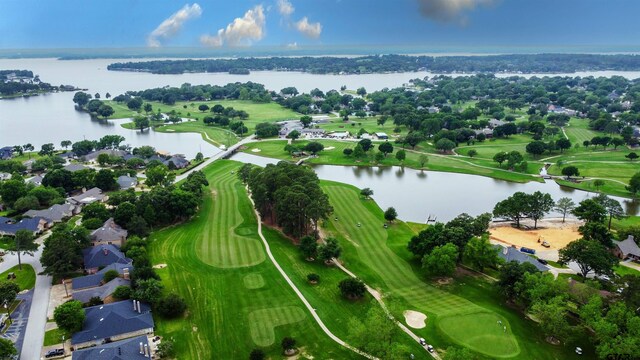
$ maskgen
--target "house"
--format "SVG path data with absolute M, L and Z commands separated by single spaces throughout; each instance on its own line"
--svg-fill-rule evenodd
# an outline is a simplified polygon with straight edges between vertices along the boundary
M 35 235 L 40 234 L 46 227 L 49 222 L 47 220 L 40 217 L 28 218 L 23 219 L 18 222 L 14 222 L 12 219 L 4 217 L 0 217 L 0 235 L 7 236 L 15 236 L 16 232 L 20 230 L 26 230 L 30 231 Z
M 492 138 L 493 136 L 493 131 L 492 129 L 487 127 L 487 128 L 482 129 L 478 130 L 474 130 L 476 136 L 481 135 L 479 134 L 484 134 L 486 138 Z
M 129 264 L 114 263 L 103 268 L 94 274 L 78 277 L 72 279 L 72 289 L 73 291 L 84 289 L 97 287 L 103 284 L 103 279 L 105 273 L 111 270 L 115 270 L 120 274 L 123 279 L 127 280 L 130 278 L 130 274 L 133 269 L 133 266 Z
M 137 179 L 138 178 L 125 175 L 123 175 L 118 177 L 116 181 L 121 189 L 125 189 L 134 188 L 138 183 Z
M 389 137 L 386 133 L 382 132 L 376 132 L 375 135 L 379 140 L 388 140 L 389 138 Z
M 74 172 L 86 169 L 90 169 L 89 168 L 83 165 L 79 164 L 70 164 L 65 166 L 62 168 L 71 172 Z
M 99 155 L 104 154 L 106 154 L 113 157 L 122 157 L 127 154 L 126 153 L 125 151 L 120 150 L 102 149 L 104 150 L 99 150 L 89 153 L 84 156 L 85 160 L 89 162 L 96 162 Z
M 9 173 L 4 172 L 0 172 L 0 181 L 10 180 L 12 177 L 13 176 Z
M 133 261 L 127 257 L 114 245 L 106 244 L 108 245 L 101 245 L 85 249 L 83 251 L 84 269 L 90 274 L 96 273 L 100 269 L 112 264 L 121 264 L 130 265 Z
M 173 156 L 167 160 L 163 161 L 165 165 L 169 166 L 169 163 L 173 163 L 177 169 L 182 169 L 188 166 L 191 163 L 182 155 L 178 154 Z
M 64 151 L 66 152 L 56 155 L 59 157 L 65 159 L 70 159 L 75 158 L 75 153 L 72 151 Z
M 81 206 L 93 203 L 97 201 L 104 201 L 108 198 L 106 195 L 102 194 L 102 190 L 96 187 L 85 191 L 79 195 L 67 198 L 67 202 L 73 205 Z
M 79 301 L 84 304 L 89 303 L 92 298 L 98 298 L 106 304 L 112 303 L 116 300 L 112 295 L 116 288 L 120 286 L 125 286 L 130 287 L 130 280 L 117 277 L 106 283 L 96 287 L 83 289 L 75 291 L 71 294 L 73 299 Z
M 329 136 L 335 138 L 340 139 L 344 139 L 349 137 L 350 133 L 348 132 L 335 132 L 330 134 L 329 135 Z
M 132 301 L 126 300 L 109 304 L 101 305 L 85 308 L 85 320 L 83 326 L 83 330 L 75 333 L 71 339 L 71 344 L 77 349 L 101 345 L 107 343 L 153 333 L 154 324 L 149 305 L 138 301 Z
M 438 107 L 434 106 L 430 106 L 428 109 L 428 111 L 430 114 L 439 113 L 440 111 L 440 109 Z
M 138 360 L 151 359 L 153 354 L 148 342 L 148 337 L 144 335 L 140 336 L 118 341 L 112 342 L 89 348 L 75 351 L 72 354 L 72 360 L 121 360 L 125 359 L 134 360 Z
M 499 126 L 504 125 L 508 122 L 496 119 L 491 119 L 488 121 L 489 127 L 494 128 L 498 127 Z
M 128 233 L 125 229 L 116 224 L 112 217 L 110 218 L 99 228 L 93 231 L 90 236 L 93 247 L 94 246 L 106 244 L 112 244 L 121 247 L 126 240 Z
M 48 220 L 53 223 L 60 222 L 64 219 L 72 216 L 80 212 L 76 210 L 76 206 L 71 204 L 65 203 L 67 204 L 58 204 L 54 205 L 47 209 L 43 210 L 31 210 L 27 211 L 24 215 L 32 218 L 37 217 L 41 217 Z
M 6 160 L 11 158 L 13 154 L 13 147 L 11 146 L 7 146 L 0 148 L 0 160 Z
M 614 241 L 614 247 L 613 251 L 614 255 L 622 260 L 630 259 L 636 261 L 640 261 L 640 248 L 635 241 L 634 236 L 630 235 L 625 240 L 621 241 Z
M 507 262 L 515 261 L 521 264 L 528 262 L 532 264 L 540 271 L 548 271 L 548 268 L 542 264 L 538 262 L 535 258 L 531 257 L 526 254 L 521 252 L 516 248 L 512 246 L 506 247 L 499 245 L 494 245 L 495 248 L 499 250 L 498 254 L 500 258 L 501 258 Z
M 26 182 L 34 185 L 35 186 L 42 186 L 43 176 L 37 175 L 27 180 L 26 181 Z

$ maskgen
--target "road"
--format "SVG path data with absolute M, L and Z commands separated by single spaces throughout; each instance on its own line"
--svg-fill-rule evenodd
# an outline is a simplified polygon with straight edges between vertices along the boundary
M 44 336 L 52 280 L 51 276 L 37 275 L 31 307 L 26 328 L 26 332 L 23 343 L 28 346 L 23 346 L 22 350 L 18 349 L 20 353 L 20 359 L 25 360 L 35 360 L 40 358 L 42 345 L 44 340 Z M 31 265 L 37 274 L 43 271 L 43 267 L 40 263 L 43 247 L 42 243 L 49 235 L 48 233 L 35 240 L 40 246 L 33 256 L 25 255 L 21 256 L 22 263 Z M 19 264 L 16 254 L 8 254 L 4 256 L 4 260 L 0 265 L 0 272 L 3 272 Z

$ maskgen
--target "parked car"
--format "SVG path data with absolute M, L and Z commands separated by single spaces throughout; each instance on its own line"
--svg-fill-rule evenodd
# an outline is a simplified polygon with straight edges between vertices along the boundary
M 546 260 L 539 258 L 538 258 L 537 261 L 542 264 L 545 265 L 549 264 L 548 263 Z
M 435 352 L 434 351 L 434 349 L 432 345 L 427 345 L 427 351 L 431 353 Z
M 57 349 L 52 349 L 46 352 L 45 357 L 45 358 L 49 358 L 53 357 L 60 356 L 64 355 L 64 350 L 63 348 L 59 348 Z
M 424 338 L 420 338 L 419 341 L 419 343 L 423 346 L 427 345 L 426 340 Z
M 546 240 L 542 242 L 541 245 L 546 248 L 549 248 L 550 246 L 550 245 Z
M 520 250 L 521 252 L 531 254 L 535 254 L 535 250 L 530 248 L 525 247 L 521 247 Z

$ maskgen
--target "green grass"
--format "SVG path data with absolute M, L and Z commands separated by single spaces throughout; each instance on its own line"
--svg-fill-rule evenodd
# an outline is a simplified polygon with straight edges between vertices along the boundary
M 380 225 L 384 222 L 382 210 L 372 201 L 360 199 L 358 189 L 348 185 L 325 181 L 321 185 L 330 198 L 337 221 L 333 217 L 322 225 L 328 233 L 338 238 L 344 250 L 342 258 L 346 266 L 370 285 L 380 290 L 395 316 L 403 320 L 402 311 L 412 309 L 428 315 L 427 328 L 414 330 L 415 333 L 426 338 L 440 348 L 456 345 L 466 346 L 486 356 L 521 359 L 562 359 L 575 357 L 570 347 L 555 347 L 545 342 L 543 336 L 533 322 L 524 320 L 521 314 L 504 306 L 504 302 L 493 285 L 482 278 L 470 276 L 457 276 L 453 285 L 437 286 L 423 280 L 418 264 L 405 247 L 414 232 L 405 223 L 398 221 L 386 230 Z M 507 327 L 506 332 L 497 326 L 498 319 Z
M 565 127 L 565 131 L 570 141 L 574 144 L 578 143 L 578 144 L 582 145 L 583 141 L 588 140 L 590 141 L 592 138 L 599 135 L 598 133 L 588 128 L 589 120 L 585 119 L 571 118 L 569 122 L 569 125 Z
M 174 338 L 179 359 L 246 358 L 252 349 L 261 346 L 273 358 L 279 357 L 281 352 L 279 342 L 285 335 L 295 338 L 306 354 L 318 358 L 356 358 L 355 354 L 338 346 L 323 333 L 270 261 L 256 261 L 265 256 L 264 248 L 258 241 L 256 220 L 244 188 L 237 178 L 230 172 L 237 170 L 241 164 L 229 161 L 218 161 L 204 170 L 210 183 L 210 191 L 206 191 L 200 212 L 189 222 L 154 233 L 151 237 L 150 253 L 154 263 L 167 263 L 168 267 L 158 270 L 167 292 L 176 292 L 186 299 L 188 306 L 186 317 L 175 320 L 156 319 L 157 334 Z M 264 282 L 263 286 L 250 289 L 245 286 L 247 277 L 251 286 L 258 282 L 255 274 L 259 274 Z M 321 316 L 322 305 L 313 303 Z M 333 328 L 331 321 L 327 319 L 328 327 Z M 252 254 L 239 253 L 239 249 Z M 349 318 L 342 312 L 341 317 Z
M 348 131 L 355 135 L 359 132 L 361 128 L 368 132 L 368 133 L 383 132 L 387 133 L 390 137 L 404 135 L 409 131 L 404 125 L 399 127 L 401 131 L 397 134 L 393 131 L 396 127 L 391 119 L 385 122 L 385 124 L 381 126 L 377 124 L 378 116 L 359 118 L 351 116 L 347 122 L 343 121 L 342 118 L 334 118 L 328 123 L 319 124 L 318 127 L 324 129 L 328 132 L 339 132 Z
M 629 275 L 640 276 L 640 271 L 637 270 L 626 266 L 620 265 L 616 265 L 618 266 L 614 267 L 614 271 L 617 275 L 622 276 Z
M 45 332 L 44 341 L 43 346 L 51 346 L 62 343 L 62 337 L 63 335 L 65 339 L 69 339 L 70 335 L 64 331 L 60 329 L 56 328 Z
M 27 264 L 22 264 L 22 270 L 20 270 L 18 265 L 17 265 L 2 273 L 0 273 L 0 281 L 9 281 L 14 282 L 20 287 L 20 291 L 25 290 L 31 289 L 35 286 L 36 276 L 35 272 L 32 266 Z M 12 272 L 16 275 L 16 279 L 8 280 L 7 275 Z

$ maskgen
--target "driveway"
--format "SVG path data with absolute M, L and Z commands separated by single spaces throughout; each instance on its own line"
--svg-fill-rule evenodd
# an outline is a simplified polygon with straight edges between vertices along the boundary
M 11 315 L 11 322 L 9 327 L 6 332 L 1 337 L 12 341 L 17 349 L 21 349 L 24 342 L 29 315 L 34 291 L 31 290 L 23 294 L 18 295 L 17 299 L 22 300 L 18 307 L 14 311 Z

